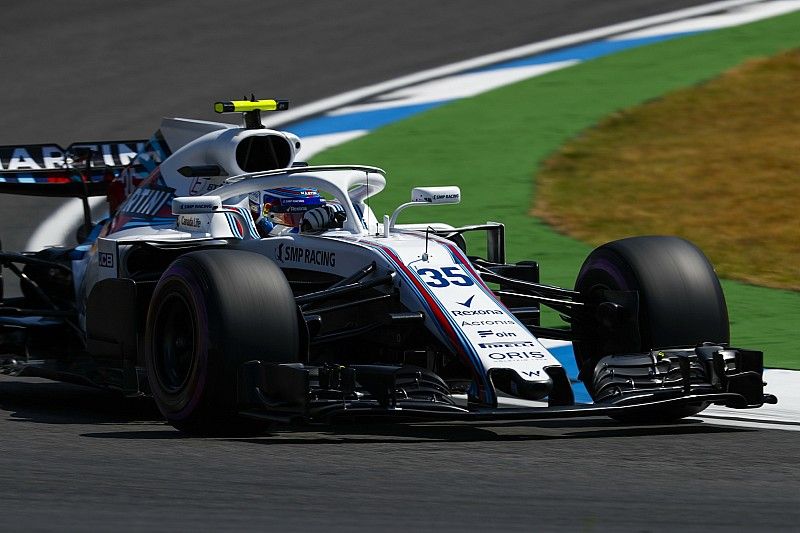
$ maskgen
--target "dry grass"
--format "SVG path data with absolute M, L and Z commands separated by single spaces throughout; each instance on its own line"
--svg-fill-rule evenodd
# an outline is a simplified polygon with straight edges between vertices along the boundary
M 800 87 L 800 50 L 793 50 L 771 58 L 752 60 L 701 86 L 679 91 L 613 116 L 583 134 L 545 162 L 538 175 L 534 213 L 566 234 L 596 244 L 635 234 L 672 234 L 684 236 L 698 244 L 712 260 L 720 276 L 770 287 L 800 290 Z

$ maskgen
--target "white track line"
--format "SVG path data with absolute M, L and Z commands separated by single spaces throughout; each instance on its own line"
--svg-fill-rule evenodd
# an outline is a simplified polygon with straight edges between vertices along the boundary
M 656 36 L 667 33 L 676 33 L 702 31 L 717 29 L 745 24 L 767 18 L 789 13 L 800 9 L 800 1 L 794 0 L 777 0 L 760 5 L 752 6 L 746 6 L 728 13 L 699 17 L 676 22 L 665 25 L 627 33 L 613 37 L 613 40 L 630 39 Z
M 711 406 L 696 417 L 708 423 L 724 425 L 735 425 L 743 427 L 752 427 L 796 431 L 800 431 L 800 372 L 796 371 L 780 369 L 766 369 L 764 373 L 765 391 L 778 396 L 778 405 L 766 405 L 755 410 L 738 410 L 715 406 Z
M 551 72 L 577 64 L 579 60 L 571 60 L 506 69 L 490 70 L 460 74 L 426 82 L 387 93 L 381 95 L 380 100 L 343 107 L 330 112 L 327 116 L 333 116 L 380 109 L 385 109 L 433 102 L 454 100 L 474 96 L 507 85 Z
M 368 130 L 354 130 L 341 133 L 328 134 L 305 137 L 301 139 L 301 149 L 297 156 L 299 160 L 307 160 L 316 154 L 330 147 L 345 143 L 368 133 Z

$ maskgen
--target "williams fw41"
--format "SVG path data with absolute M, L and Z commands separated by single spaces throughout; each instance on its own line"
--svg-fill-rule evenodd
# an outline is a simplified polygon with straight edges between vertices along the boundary
M 662 236 L 633 237 L 605 244 L 588 255 L 571 290 L 540 284 L 537 262 L 506 263 L 503 224 L 490 222 L 457 228 L 444 223 L 400 224 L 403 211 L 461 202 L 459 187 L 419 187 L 390 216 L 376 217 L 367 201 L 386 186 L 384 170 L 362 165 L 308 166 L 294 160 L 302 142 L 294 134 L 263 128 L 259 113 L 289 107 L 284 100 L 217 102 L 217 112 L 244 112 L 244 126 L 168 118 L 150 140 L 77 144 L 63 150 L 51 145 L 0 147 L 0 193 L 81 197 L 88 209 L 77 247 L 0 254 L 5 273 L 17 276 L 23 296 L 3 299 L 0 308 L 1 371 L 17 375 L 43 377 L 151 396 L 171 425 L 194 434 L 255 434 L 274 422 L 331 422 L 339 419 L 434 420 L 521 420 L 606 415 L 622 421 L 669 421 L 696 414 L 712 403 L 742 410 L 777 401 L 762 390 L 762 352 L 730 347 L 726 303 L 714 270 L 700 250 L 684 239 Z M 572 340 L 579 373 L 572 376 L 539 339 Z M 96 224 L 89 218 L 88 196 L 107 195 L 109 217 Z M 552 308 L 564 318 L 564 328 L 541 327 L 540 306 Z M 594 402 L 576 403 L 572 385 L 585 386 Z

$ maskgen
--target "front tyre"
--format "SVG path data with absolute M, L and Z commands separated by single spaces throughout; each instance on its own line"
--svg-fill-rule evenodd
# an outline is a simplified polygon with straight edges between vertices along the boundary
M 595 400 L 596 367 L 604 356 L 617 353 L 648 352 L 652 349 L 685 346 L 695 346 L 703 342 L 729 344 L 729 326 L 726 302 L 718 279 L 709 261 L 697 247 L 688 241 L 677 237 L 663 236 L 641 236 L 610 242 L 595 249 L 586 259 L 577 278 L 575 288 L 589 302 L 601 300 L 604 290 L 634 291 L 638 292 L 638 336 L 628 332 L 610 331 L 597 320 L 576 325 L 576 332 L 588 340 L 574 342 L 574 349 L 582 380 Z M 625 421 L 646 422 L 665 422 L 696 414 L 706 408 L 706 403 L 689 406 L 649 411 L 635 416 L 620 415 L 616 418 Z
M 233 250 L 207 250 L 188 253 L 176 259 L 162 275 L 154 292 L 148 313 L 145 341 L 145 359 L 151 392 L 160 410 L 170 424 L 187 433 L 202 435 L 256 434 L 267 429 L 265 422 L 238 417 L 236 391 L 238 369 L 245 361 L 296 362 L 298 356 L 299 334 L 295 301 L 285 276 L 272 261 L 256 253 Z

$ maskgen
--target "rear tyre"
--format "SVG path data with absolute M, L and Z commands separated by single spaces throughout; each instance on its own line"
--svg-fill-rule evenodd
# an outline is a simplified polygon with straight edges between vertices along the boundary
M 648 352 L 652 349 L 685 346 L 695 346 L 703 342 L 725 344 L 729 343 L 729 326 L 726 302 L 718 279 L 708 259 L 695 245 L 681 238 L 665 236 L 642 236 L 613 241 L 597 248 L 586 259 L 577 278 L 575 287 L 588 301 L 597 300 L 603 290 L 637 291 L 639 297 L 638 336 L 607 330 L 599 321 L 576 325 L 575 332 L 593 340 L 573 343 L 581 377 L 589 392 L 595 399 L 595 368 L 602 357 L 616 353 Z M 667 422 L 696 414 L 705 409 L 707 403 L 683 407 L 651 410 L 634 415 L 618 415 L 613 418 L 628 422 Z
M 185 254 L 174 261 L 161 277 L 154 292 L 148 313 L 145 341 L 145 357 L 150 388 L 158 407 L 169 423 L 181 431 L 198 435 L 240 435 L 261 433 L 269 427 L 265 422 L 239 417 L 237 410 L 237 372 L 242 363 L 255 359 L 272 362 L 297 362 L 299 339 L 296 305 L 286 278 L 272 261 L 256 253 L 230 250 L 208 250 Z

